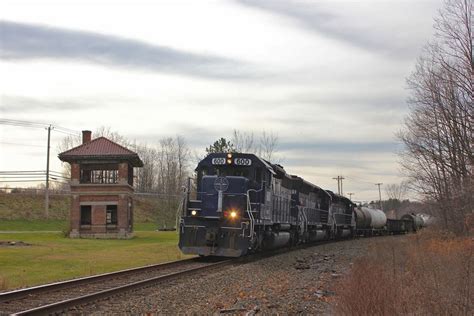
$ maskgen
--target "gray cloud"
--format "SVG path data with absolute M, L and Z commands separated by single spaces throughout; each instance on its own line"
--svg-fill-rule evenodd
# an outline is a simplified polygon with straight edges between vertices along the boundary
M 303 142 L 282 142 L 277 149 L 284 151 L 290 151 L 303 150 L 314 153 L 320 152 L 343 153 L 353 154 L 368 153 L 366 152 L 373 153 L 394 152 L 400 148 L 401 144 L 396 142 L 361 142 L 329 141 L 307 141 Z
M 75 60 L 116 67 L 123 67 L 145 71 L 183 74 L 193 76 L 224 79 L 237 79 L 255 76 L 248 69 L 249 65 L 233 60 L 211 55 L 202 55 L 180 51 L 167 47 L 149 44 L 145 42 L 97 33 L 71 30 L 31 24 L 19 23 L 7 21 L 0 21 L 0 57 L 5 60 L 44 59 L 52 59 Z
M 136 139 L 138 143 L 144 143 L 152 145 L 159 143 L 159 140 L 165 137 L 174 137 L 175 135 L 179 135 L 183 136 L 189 145 L 197 149 L 199 148 L 203 150 L 220 137 L 226 137 L 230 139 L 231 135 L 231 131 L 225 131 L 225 133 L 220 133 L 215 130 L 194 124 L 188 124 L 186 125 L 174 122 L 168 128 L 161 132 L 149 132 L 145 133 L 141 132 L 132 133 L 127 136 L 131 139 Z M 165 132 L 167 131 L 173 131 L 172 134 Z
M 33 98 L 18 96 L 13 96 L 1 95 L 0 100 L 1 111 L 5 114 L 28 113 L 44 113 L 44 111 L 66 111 L 82 109 L 87 109 L 97 107 L 97 102 L 89 101 L 79 102 L 76 100 L 42 100 Z
M 369 51 L 384 54 L 397 59 L 411 59 L 415 57 L 419 49 L 420 43 L 416 35 L 416 29 L 408 34 L 401 32 L 402 27 L 391 29 L 381 30 L 382 25 L 376 25 L 372 19 L 365 21 L 363 16 L 356 16 L 356 20 L 349 20 L 341 14 L 333 13 L 337 10 L 329 11 L 324 7 L 324 3 L 309 1 L 269 1 L 235 0 L 239 3 L 251 7 L 282 16 L 291 18 L 304 28 L 310 31 L 315 32 L 321 35 L 347 43 L 355 47 Z M 382 10 L 379 14 L 393 13 L 387 3 L 383 4 L 377 3 Z M 347 9 L 350 3 L 344 2 L 343 4 L 335 5 L 331 2 L 331 7 L 342 11 Z M 413 9 L 415 4 L 411 3 L 406 9 Z M 399 26 L 406 23 L 402 18 Z M 426 3 L 421 3 L 422 6 L 426 6 Z

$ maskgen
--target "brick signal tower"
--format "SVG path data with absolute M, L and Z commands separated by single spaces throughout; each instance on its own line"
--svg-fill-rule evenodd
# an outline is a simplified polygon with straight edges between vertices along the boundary
M 133 234 L 133 167 L 143 167 L 143 163 L 136 153 L 104 137 L 99 137 L 92 140 L 90 131 L 82 131 L 83 144 L 59 154 L 59 159 L 71 165 L 71 178 L 70 183 L 71 189 L 70 238 L 131 238 Z

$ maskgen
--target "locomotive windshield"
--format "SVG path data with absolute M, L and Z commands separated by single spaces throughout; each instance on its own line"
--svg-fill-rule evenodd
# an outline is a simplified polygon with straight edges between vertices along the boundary
M 231 167 L 225 166 L 218 166 L 220 167 L 215 167 L 215 175 L 220 176 L 239 176 L 247 178 L 250 178 L 250 170 L 246 167 L 241 167 L 229 166 Z

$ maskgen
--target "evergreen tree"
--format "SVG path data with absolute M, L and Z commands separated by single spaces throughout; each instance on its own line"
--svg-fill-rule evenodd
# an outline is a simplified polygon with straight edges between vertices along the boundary
M 231 142 L 226 140 L 226 139 L 222 137 L 216 141 L 206 149 L 207 154 L 214 153 L 224 153 L 235 152 L 234 146 Z

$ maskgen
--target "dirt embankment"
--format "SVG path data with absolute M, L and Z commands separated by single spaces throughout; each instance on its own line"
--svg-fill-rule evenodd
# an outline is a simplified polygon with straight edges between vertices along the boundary
M 14 193 L 10 194 L 0 193 L 0 220 L 44 220 L 44 197 L 42 194 L 22 193 Z M 134 197 L 135 202 L 134 215 L 135 222 L 143 223 L 148 222 L 158 223 L 159 226 L 174 227 L 176 223 L 175 217 L 177 211 L 175 206 L 166 204 L 163 199 L 152 197 Z M 70 196 L 61 194 L 63 195 L 54 195 L 50 196 L 50 201 L 49 220 L 68 220 L 70 207 Z

